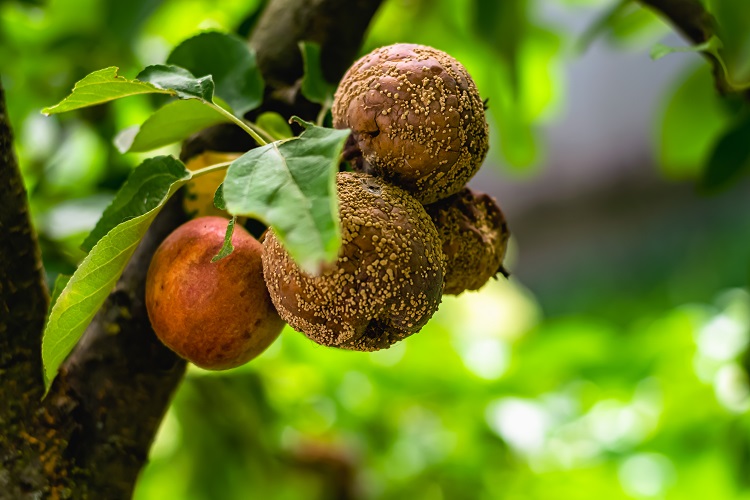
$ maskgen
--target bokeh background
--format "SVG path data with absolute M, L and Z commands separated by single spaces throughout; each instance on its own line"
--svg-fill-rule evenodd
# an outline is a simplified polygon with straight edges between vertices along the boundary
M 648 55 L 654 44 L 685 45 L 669 25 L 635 3 L 600 0 L 384 0 L 362 50 L 400 41 L 425 43 L 447 51 L 465 64 L 489 103 L 492 138 L 491 154 L 471 186 L 497 197 L 513 232 L 508 266 L 513 277 L 489 282 L 482 290 L 445 298 L 435 318 L 418 334 L 381 353 L 354 353 L 320 347 L 288 328 L 269 350 L 247 366 L 217 374 L 191 368 L 163 423 L 135 493 L 136 500 L 189 499 L 616 499 L 621 498 L 750 499 L 749 335 L 750 185 L 741 175 L 717 189 L 702 189 L 701 179 L 715 146 L 745 109 L 738 99 L 718 97 L 708 65 L 697 54 L 673 54 L 654 62 Z M 145 65 L 162 62 L 173 46 L 203 29 L 217 29 L 247 35 L 263 2 L 255 0 L 0 1 L 0 71 L 50 284 L 60 272 L 70 274 L 84 256 L 78 247 L 131 169 L 147 155 L 120 155 L 110 143 L 117 131 L 144 121 L 156 104 L 138 97 L 57 117 L 43 117 L 38 110 L 59 101 L 85 73 L 115 64 L 131 78 Z M 735 20 L 750 31 L 750 5 L 724 0 L 735 7 Z

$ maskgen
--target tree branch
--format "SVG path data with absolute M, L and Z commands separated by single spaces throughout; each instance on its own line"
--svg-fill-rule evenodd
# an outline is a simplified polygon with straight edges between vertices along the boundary
M 640 0 L 642 4 L 646 5 L 659 13 L 673 24 L 692 44 L 699 45 L 709 40 L 716 32 L 716 23 L 714 18 L 704 7 L 700 1 L 694 0 Z
M 34 472 L 24 472 L 22 464 L 14 460 L 14 452 L 20 454 L 31 451 L 27 443 L 15 441 L 17 436 L 27 434 L 32 426 L 29 421 L 43 392 L 41 357 L 41 336 L 49 300 L 38 246 L 29 215 L 26 191 L 13 149 L 13 136 L 7 111 L 4 90 L 0 81 L 0 498 L 4 497 L 3 491 L 20 499 L 21 490 L 9 484 L 15 480 L 33 480 Z
M 0 432 L 0 498 L 129 498 L 157 428 L 184 371 L 186 364 L 160 343 L 151 328 L 144 305 L 144 282 L 151 256 L 163 238 L 184 220 L 179 199 L 170 201 L 152 225 L 115 288 L 61 370 L 44 402 L 38 402 L 42 392 L 40 345 L 47 300 L 39 256 L 27 214 L 25 195 L 11 149 L 9 129 L 0 128 L 0 269 L 1 285 L 0 332 Z M 294 90 L 303 71 L 297 42 L 308 39 L 322 45 L 326 78 L 337 81 L 356 55 L 366 29 L 381 0 L 271 0 L 251 40 L 270 91 L 260 111 L 278 109 L 278 93 L 294 96 L 284 102 L 289 111 L 303 115 L 311 107 Z M 207 149 L 244 151 L 250 146 L 220 127 L 197 135 L 183 147 L 183 160 Z M 9 423 L 7 405 L 17 409 L 19 416 Z M 3 106 L 0 121 L 6 123 Z
M 4 90 L 0 81 L 0 372 L 6 377 L 6 370 L 12 370 L 20 376 L 13 390 L 21 394 L 33 388 L 42 386 L 40 345 L 40 337 L 49 300 L 39 249 L 30 219 L 26 192 L 13 149 L 13 136 L 6 108 Z M 11 390 L 3 384 L 0 390 L 5 391 Z M 7 409 L 0 406 L 0 415 Z
M 100 498 L 130 498 L 139 471 L 146 461 L 151 443 L 175 390 L 184 374 L 186 363 L 160 342 L 152 330 L 145 307 L 144 296 L 146 271 L 159 244 L 175 227 L 185 221 L 179 196 L 172 199 L 159 214 L 131 259 L 117 285 L 60 371 L 44 403 L 49 420 L 42 425 L 42 430 L 67 429 L 64 455 L 67 459 L 59 473 L 73 465 L 81 473 L 73 475 L 83 497 Z
M 689 41 L 696 46 L 706 42 L 713 36 L 717 34 L 718 29 L 716 21 L 699 0 L 639 0 L 641 4 L 653 10 L 672 24 Z M 723 94 L 731 90 L 726 80 L 726 76 L 720 62 L 713 54 L 701 52 L 711 65 L 715 83 L 718 91 Z
M 250 38 L 250 44 L 257 52 L 259 66 L 267 81 L 274 87 L 294 85 L 303 75 L 302 58 L 298 43 L 302 41 L 313 41 L 321 46 L 323 71 L 325 78 L 332 83 L 337 83 L 358 52 L 371 19 L 380 5 L 381 0 L 278 0 L 270 3 L 264 12 Z
M 256 116 L 265 111 L 276 111 L 285 116 L 297 115 L 309 121 L 316 119 L 320 106 L 303 99 L 299 87 L 303 72 L 303 63 L 300 49 L 298 45 L 300 41 L 311 41 L 321 45 L 321 61 L 324 76 L 330 83 L 337 83 L 354 60 L 362 44 L 368 27 L 383 0 L 273 0 L 267 6 L 250 35 L 249 45 L 256 51 L 258 64 L 266 82 L 266 93 L 263 105 L 250 113 L 251 117 Z M 208 150 L 231 152 L 247 151 L 255 145 L 247 135 L 232 124 L 221 124 L 204 130 L 187 141 L 183 146 L 182 157 L 191 157 Z
M 250 45 L 256 50 L 258 63 L 266 81 L 266 108 L 286 115 L 294 113 L 312 121 L 316 115 L 318 106 L 304 100 L 299 93 L 299 83 L 303 75 L 303 63 L 299 45 L 299 41 L 311 41 L 320 45 L 323 75 L 330 83 L 337 83 L 358 53 L 371 20 L 380 5 L 382 0 L 276 0 L 271 2 L 263 13 L 250 37 Z

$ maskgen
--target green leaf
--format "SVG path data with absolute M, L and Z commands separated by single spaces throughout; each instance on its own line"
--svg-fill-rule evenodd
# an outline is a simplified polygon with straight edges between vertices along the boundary
M 321 59 L 321 48 L 317 43 L 302 41 L 299 45 L 303 58 L 304 74 L 301 84 L 301 91 L 304 97 L 312 102 L 325 105 L 332 100 L 332 95 L 336 87 L 325 80 L 322 72 Z
M 182 163 L 169 156 L 159 156 L 146 160 L 131 173 L 82 245 L 83 250 L 91 250 L 97 241 L 119 224 L 144 214 L 156 207 L 171 189 L 173 184 L 184 177 L 186 170 Z
M 174 49 L 168 58 L 167 62 L 187 69 L 197 76 L 211 75 L 214 81 L 216 94 L 227 102 L 238 116 L 258 107 L 263 100 L 264 82 L 256 63 L 255 53 L 248 46 L 246 42 L 235 36 L 218 32 L 205 32 L 184 41 Z
M 42 113 L 47 115 L 65 112 L 81 108 L 100 104 L 120 98 L 135 95 L 153 93 L 171 94 L 171 91 L 159 88 L 147 82 L 127 79 L 117 75 L 118 67 L 110 67 L 91 73 L 75 84 L 74 88 L 70 95 L 57 104 L 43 109 Z
M 279 113 L 273 112 L 264 112 L 256 119 L 256 125 L 266 132 L 275 140 L 280 140 L 293 137 L 293 132 L 288 122 Z
M 673 179 L 696 179 L 700 176 L 717 141 L 727 128 L 730 116 L 715 88 L 713 78 L 708 65 L 699 63 L 698 67 L 691 67 L 688 73 L 678 82 L 678 86 L 671 92 L 659 124 L 659 163 L 663 173 Z
M 57 300 L 70 279 L 72 276 L 64 274 L 60 274 L 56 277 L 50 299 L 49 311 L 48 311 L 47 316 L 48 318 L 51 311 L 52 307 Z
M 139 127 L 131 127 L 119 133 L 115 140 L 115 144 L 121 152 L 141 152 L 153 150 L 182 140 L 203 129 L 216 124 L 229 121 L 227 117 L 200 101 L 190 99 L 172 101 L 159 109 L 154 113 Z
M 208 102 L 212 102 L 214 90 L 214 83 L 210 75 L 197 78 L 189 71 L 181 67 L 170 65 L 153 65 L 147 67 L 138 74 L 136 78 L 143 82 L 148 82 L 160 89 L 169 91 L 183 99 L 197 98 Z
M 231 242 L 232 237 L 236 221 L 236 217 L 232 217 L 229 221 L 225 235 L 225 238 L 222 246 L 218 254 L 212 258 L 211 262 L 216 262 L 226 257 L 231 254 L 235 250 Z M 219 192 L 217 189 L 217 193 Z
M 131 176 L 139 171 L 139 177 L 149 177 L 149 172 L 156 181 L 156 195 L 146 189 L 140 191 L 150 201 L 140 207 L 146 212 L 118 224 L 99 240 L 69 280 L 53 306 L 43 335 L 42 350 L 45 383 L 48 388 L 60 365 L 71 351 L 111 291 L 143 236 L 154 219 L 171 195 L 192 176 L 177 159 L 169 157 L 158 157 L 145 161 Z M 162 182 L 164 177 L 173 179 L 166 193 Z M 130 193 L 136 184 L 143 184 L 129 181 L 123 188 Z M 130 205 L 137 205 L 136 200 L 131 200 Z M 118 195 L 115 200 L 124 198 Z
M 716 24 L 719 28 L 723 45 L 721 53 L 727 72 L 727 80 L 737 82 L 739 87 L 746 88 L 750 78 L 750 31 L 748 27 L 750 23 L 750 11 L 746 0 L 714 0 L 707 5 L 714 17 Z
M 737 122 L 717 143 L 707 164 L 702 180 L 702 188 L 711 191 L 715 191 L 729 186 L 750 171 L 750 115 L 746 115 L 743 119 Z
M 721 42 L 718 37 L 714 36 L 702 44 L 676 47 L 668 46 L 661 44 L 656 44 L 651 50 L 650 55 L 653 60 L 657 60 L 669 54 L 681 52 L 708 52 L 712 53 L 721 47 Z
M 249 151 L 230 165 L 224 183 L 223 192 L 229 212 L 234 215 L 254 217 L 271 226 L 292 257 L 304 271 L 318 273 L 321 263 L 334 261 L 337 257 L 340 241 L 335 178 L 338 168 L 340 154 L 350 131 L 324 128 L 301 122 L 307 129 L 297 138 L 276 142 Z
M 216 190 L 214 196 L 214 200 L 213 202 L 215 207 L 220 210 L 227 210 L 226 203 L 224 198 L 223 189 L 223 182 Z
M 676 52 L 705 52 L 712 55 L 715 59 L 721 72 L 720 75 L 716 75 L 729 90 L 736 92 L 740 92 L 750 89 L 750 82 L 736 79 L 737 77 L 728 64 L 724 55 L 725 54 L 724 45 L 721 39 L 714 35 L 710 39 L 703 43 L 698 45 L 681 47 L 671 47 L 660 44 L 658 44 L 651 49 L 651 57 L 656 60 L 668 54 Z
M 120 98 L 141 94 L 156 93 L 175 95 L 182 99 L 200 99 L 208 103 L 212 102 L 214 84 L 210 76 L 196 78 L 188 71 L 177 66 L 155 65 L 146 68 L 133 80 L 129 80 L 123 77 L 117 76 L 118 67 L 111 67 L 96 71 L 90 74 L 76 84 L 71 94 L 58 104 L 43 109 L 42 113 L 49 115 L 100 104 Z

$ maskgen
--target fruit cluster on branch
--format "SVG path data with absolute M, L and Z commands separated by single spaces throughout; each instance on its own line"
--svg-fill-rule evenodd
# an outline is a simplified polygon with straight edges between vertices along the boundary
M 397 44 L 375 50 L 354 63 L 343 78 L 335 94 L 332 110 L 334 127 L 353 131 L 345 154 L 353 171 L 341 171 L 337 176 L 341 246 L 337 260 L 316 274 L 306 272 L 293 260 L 271 228 L 265 233 L 262 246 L 241 230 L 232 241 L 238 247 L 233 254 L 214 265 L 210 259 L 221 249 L 226 220 L 201 217 L 176 230 L 157 252 L 149 272 L 147 302 L 152 323 L 161 340 L 185 358 L 205 368 L 228 368 L 248 361 L 276 338 L 284 321 L 319 344 L 361 351 L 382 349 L 420 330 L 437 310 L 443 293 L 454 294 L 476 289 L 501 272 L 510 231 L 500 209 L 492 198 L 465 187 L 483 163 L 489 146 L 485 107 L 471 76 L 457 60 L 435 48 L 410 44 Z

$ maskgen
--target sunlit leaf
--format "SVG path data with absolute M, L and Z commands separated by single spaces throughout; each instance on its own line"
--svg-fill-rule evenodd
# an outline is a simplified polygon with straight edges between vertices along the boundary
M 77 83 L 69 96 L 59 103 L 51 107 L 44 108 L 42 112 L 47 115 L 64 112 L 100 104 L 121 98 L 140 94 L 157 93 L 173 95 L 183 99 L 199 99 L 208 103 L 212 102 L 214 85 L 210 76 L 196 78 L 188 71 L 177 66 L 155 65 L 146 68 L 137 76 L 136 80 L 129 80 L 117 75 L 118 68 L 111 67 L 96 71 L 88 75 Z
M 306 124 L 306 130 L 297 138 L 272 143 L 250 151 L 232 163 L 225 178 L 223 192 L 227 207 L 231 214 L 253 217 L 272 227 L 294 260 L 307 272 L 317 272 L 321 263 L 336 260 L 340 243 L 335 182 L 341 152 L 349 133 L 348 129 L 341 130 L 329 129 Z
M 45 108 L 41 111 L 47 115 L 69 111 L 81 108 L 100 104 L 120 98 L 135 95 L 153 93 L 171 94 L 171 91 L 156 86 L 144 81 L 130 80 L 117 75 L 118 67 L 109 67 L 91 73 L 75 84 L 74 88 L 70 95 L 54 106 Z
M 55 303 L 66 286 L 72 275 L 61 274 L 56 277 L 50 298 L 49 310 L 47 315 L 48 317 L 52 307 Z
M 74 347 L 118 280 L 138 244 L 154 219 L 171 195 L 190 178 L 190 174 L 179 161 L 169 157 L 157 157 L 146 161 L 136 170 L 123 188 L 123 194 L 116 197 L 112 205 L 105 213 L 100 231 L 107 227 L 112 227 L 94 246 L 69 280 L 53 306 L 43 336 L 42 349 L 45 383 L 49 386 L 60 365 Z M 134 199 L 135 193 L 141 194 L 147 201 L 143 203 Z M 115 225 L 118 216 L 121 221 Z M 128 219 L 121 218 L 124 213 Z
M 167 62 L 184 68 L 197 76 L 212 75 L 216 94 L 225 101 L 239 117 L 260 105 L 263 99 L 264 83 L 260 71 L 257 66 L 255 54 L 245 41 L 235 36 L 218 32 L 206 32 L 197 35 L 179 44 L 168 57 Z

